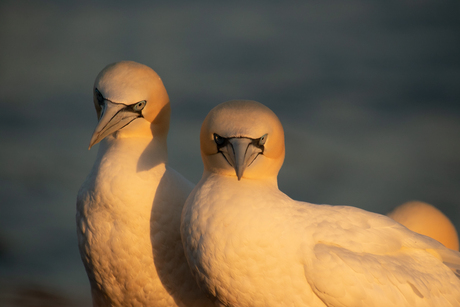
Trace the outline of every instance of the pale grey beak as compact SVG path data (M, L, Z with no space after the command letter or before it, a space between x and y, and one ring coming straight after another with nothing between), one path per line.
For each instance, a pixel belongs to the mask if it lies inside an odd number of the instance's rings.
M105 100L105 105L101 117L97 126L93 134L90 142L89 149L107 136L113 133L129 124L130 122L139 117L139 114L133 112L127 111L122 110L127 107L126 105Z
M241 137L242 138L229 138L225 146L220 147L220 151L224 156L228 162L235 170L235 171L239 181L242 177L246 168L254 161L259 154L263 152L261 148L254 145L254 141L253 139Z

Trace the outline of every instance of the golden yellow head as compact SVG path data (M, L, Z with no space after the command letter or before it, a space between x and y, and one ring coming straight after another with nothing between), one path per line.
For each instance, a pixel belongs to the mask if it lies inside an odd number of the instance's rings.
M222 103L211 110L203 122L200 135L201 151L205 172L216 173L227 176L234 176L239 180L243 178L247 179L276 178L283 163L285 154L284 131L279 119L269 108L258 102L249 100L233 100Z
M437 240L447 247L454 250L459 250L459 240L457 232L454 226L447 216L446 216L438 209L430 204L419 201L410 201L399 206L389 213L387 215L396 221L413 231L430 237Z
M130 61L123 61L108 65L99 73L95 81L93 89L93 99L99 122L95 130L90 143L90 147L99 142L107 136L119 131L129 136L157 133L161 135L166 135L168 131L169 127L170 108L168 95L160 77L150 68L142 64Z

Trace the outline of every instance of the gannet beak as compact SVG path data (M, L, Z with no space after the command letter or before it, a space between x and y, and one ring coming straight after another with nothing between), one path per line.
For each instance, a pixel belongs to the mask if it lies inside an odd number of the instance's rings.
M242 177L244 172L247 167L252 164L252 163L263 150L259 147L255 146L254 142L255 140L248 138L240 137L238 138L230 138L225 146L221 147L220 150L231 166L234 168L239 181Z
M128 106L120 103L115 103L105 100L105 103L100 120L93 134L90 143L88 150L107 136L113 133L129 124L130 122L139 117L139 114L123 110Z

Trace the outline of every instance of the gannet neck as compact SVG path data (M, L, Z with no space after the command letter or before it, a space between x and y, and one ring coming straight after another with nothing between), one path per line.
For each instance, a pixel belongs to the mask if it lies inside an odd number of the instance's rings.
M97 161L99 161L103 158L119 161L125 164L133 164L133 167L138 171L145 171L160 165L166 165L168 161L166 139L154 137L149 138L145 137L121 137L117 134L106 137L103 141L101 141L98 150Z
M227 176L220 173L207 170L204 170L202 176L198 185L205 182L226 182L227 185L232 185L236 189L238 189L240 181L249 186L253 186L258 188L262 187L273 191L278 190L278 180L276 176L274 177L272 176L262 177L258 179L242 177L240 180L235 180L235 176L232 174Z
M245 100L233 100L221 104L211 110L203 122L200 135L201 153L204 164L205 171L235 178L236 180L270 178L275 181L283 162L285 153L283 128L277 116L267 107L255 101Z

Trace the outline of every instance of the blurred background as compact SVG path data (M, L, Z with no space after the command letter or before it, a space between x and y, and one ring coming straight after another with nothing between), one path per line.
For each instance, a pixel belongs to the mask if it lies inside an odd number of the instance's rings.
M257 1L234 3L219 1L73 1L4 1L0 3L0 194L0 306L88 306L90 302L89 284L78 254L75 225L75 205L77 192L93 164L98 146L87 150L97 120L92 101L92 86L97 73L109 63L121 60L134 60L152 67L162 78L170 96L173 111L169 139L170 164L195 184L201 178L202 164L199 152L200 124L210 109L223 101L240 98L257 100L271 108L280 118L286 133L286 159L279 177L279 188L295 199L317 203L351 205L384 214L403 202L415 199L431 203L448 215L459 230L460 220L460 2L428 0L396 1Z

